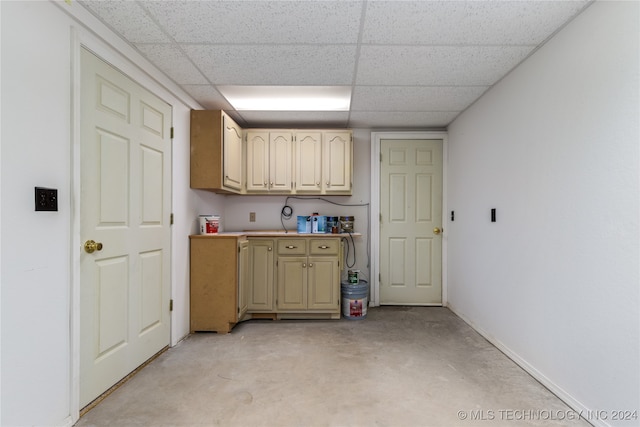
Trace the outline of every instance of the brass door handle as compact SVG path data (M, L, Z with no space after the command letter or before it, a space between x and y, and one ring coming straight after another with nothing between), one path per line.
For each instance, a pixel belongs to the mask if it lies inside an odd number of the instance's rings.
M440 228L436 227L433 229L433 233L437 235L441 233L443 231Z
M84 247L85 251L88 253L92 253L97 250L98 251L102 250L103 246L103 244L99 242L95 242L94 240L89 240L85 242Z

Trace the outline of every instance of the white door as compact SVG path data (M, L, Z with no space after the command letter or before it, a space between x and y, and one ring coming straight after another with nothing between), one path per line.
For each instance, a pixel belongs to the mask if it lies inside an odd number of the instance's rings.
M380 194L380 304L396 305L442 305L442 243L441 239L442 217L442 140L398 140L382 139L381 145Z
M171 151L170 147L171 107L83 48L81 62L81 176L80 225L82 242L96 241L94 252L87 244L81 253L80 330L80 405L82 408L170 343L170 225Z

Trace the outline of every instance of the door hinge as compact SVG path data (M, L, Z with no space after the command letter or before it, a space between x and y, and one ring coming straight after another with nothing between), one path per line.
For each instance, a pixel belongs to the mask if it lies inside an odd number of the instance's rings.
M174 127L171 127L170 130L170 138L173 139L174 137Z
M381 151L380 156L380 161L382 164L383 160L383 156Z
M172 212L170 215L170 225L173 225L174 223L174 215Z
M170 302L169 307L171 313L173 310L173 299L170 299Z
M383 218L381 212L379 215L379 220L381 224L383 222Z

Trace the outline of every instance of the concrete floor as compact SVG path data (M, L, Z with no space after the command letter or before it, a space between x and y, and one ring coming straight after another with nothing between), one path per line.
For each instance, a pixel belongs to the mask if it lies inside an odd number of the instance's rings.
M370 309L365 320L313 321L248 321L237 326L231 334L200 333L192 335L175 347L168 350L81 418L76 426L392 426L396 427L497 426L589 426L561 401L446 308L428 307L379 307Z

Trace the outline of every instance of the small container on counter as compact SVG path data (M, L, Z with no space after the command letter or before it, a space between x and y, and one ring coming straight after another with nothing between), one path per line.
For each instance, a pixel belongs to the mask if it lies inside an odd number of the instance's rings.
M326 219L326 232L335 234L339 233L339 226L338 217L336 216L327 216Z
M220 224L220 216L216 215L200 215L199 220L200 234L202 235L213 234L217 234L219 230Z
M341 232L346 233L353 233L354 231L354 216L340 216L339 219L339 223L341 231Z

